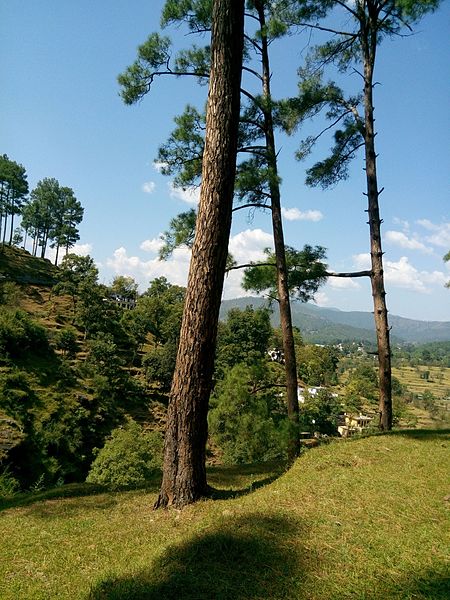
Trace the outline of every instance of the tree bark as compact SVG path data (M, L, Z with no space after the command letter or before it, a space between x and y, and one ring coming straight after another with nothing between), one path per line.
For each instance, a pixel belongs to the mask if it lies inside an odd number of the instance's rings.
M267 153L267 160L270 173L269 187L271 200L271 208L277 276L277 288L285 364L287 405L288 417L292 425L290 433L288 453L291 460L298 456L300 451L299 430L299 415L297 369L288 283L288 272L286 262L284 236L282 223L280 190L277 166L277 159L271 101L270 76L270 69L267 37L264 32L266 27L263 1L255 2L262 33L261 42L262 74L264 106L263 105L265 134Z
M176 367L169 400L165 441L162 485L155 507L181 507L197 500L208 493L206 477L205 458L207 435L207 414L212 382L217 326L229 241L236 162L243 44L244 0L215 0L213 8L211 62L207 111L205 146L203 160L201 193L177 357Z
M379 381L379 426L381 430L390 430L392 425L391 355L390 344L390 330L388 322L388 314L385 297L382 244L381 239L381 221L379 211L379 192L377 179L376 162L373 99L373 74L377 43L377 30L375 23L378 15L374 16L369 14L364 32L362 32L361 39L364 63L364 71L365 161L367 188L369 226L370 232L371 270L371 282L374 310L374 318L376 331L378 351Z

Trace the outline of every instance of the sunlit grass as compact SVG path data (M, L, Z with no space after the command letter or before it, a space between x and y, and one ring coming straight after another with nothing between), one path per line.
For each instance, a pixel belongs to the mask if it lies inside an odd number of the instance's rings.
M0 564L0 599L161 599L337 599L444 599L446 594L449 494L450 432L415 431L337 442L307 452L284 475L282 466L216 467L210 471L209 483L218 490L215 500L202 501L181 511L152 511L158 485L156 480L146 490L112 493L88 486L72 486L32 497L23 495L11 501L0 514L0 534L2 538L2 560Z

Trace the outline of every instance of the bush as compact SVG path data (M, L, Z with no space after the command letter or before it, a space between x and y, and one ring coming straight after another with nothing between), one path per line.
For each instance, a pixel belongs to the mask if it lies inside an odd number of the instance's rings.
M162 466L162 435L158 432L149 432L143 431L142 427L131 419L126 425L113 430L110 438L98 453L92 464L86 481L106 486L113 490L139 487L145 485L146 481Z
M0 498L7 498L13 496L20 491L20 486L18 481L12 476L7 467L0 475Z

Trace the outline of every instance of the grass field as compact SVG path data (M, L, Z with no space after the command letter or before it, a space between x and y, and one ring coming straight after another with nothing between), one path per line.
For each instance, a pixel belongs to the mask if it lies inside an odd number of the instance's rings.
M426 390L432 393L439 399L450 398L450 368L428 366L408 367L395 368L392 369L393 375L412 392L419 394L423 394ZM429 374L427 379L423 378L427 371Z
M450 465L450 431L426 431L422 430L337 442L308 451L284 474L275 465L238 468L215 468L209 472L209 481L217 490L216 499L204 501L180 511L152 511L157 489L156 483L147 490L109 494L87 486L68 486L36 495L20 496L3 503L0 521L2 544L0 567L0 596L1 600L96 599L234 599L382 600L397 599L445 599L449 581L448 557L450 488L447 476Z

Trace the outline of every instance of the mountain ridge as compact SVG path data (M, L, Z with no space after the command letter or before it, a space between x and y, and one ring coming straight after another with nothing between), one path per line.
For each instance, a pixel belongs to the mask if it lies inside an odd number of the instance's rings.
M292 323L300 329L305 340L314 343L333 343L359 341L375 342L375 333L372 313L361 311L345 311L335 308L327 308L308 303L292 302ZM450 321L424 321L406 318L396 315L390 315L389 320L391 327L391 335L393 343L410 343L417 344L431 342L450 341ZM256 308L269 305L267 299L260 297L250 297L245 297L223 300L221 308L221 319L225 318L227 311L231 308L244 308L251 305ZM272 315L272 320L275 325L279 325L279 317L275 309Z

